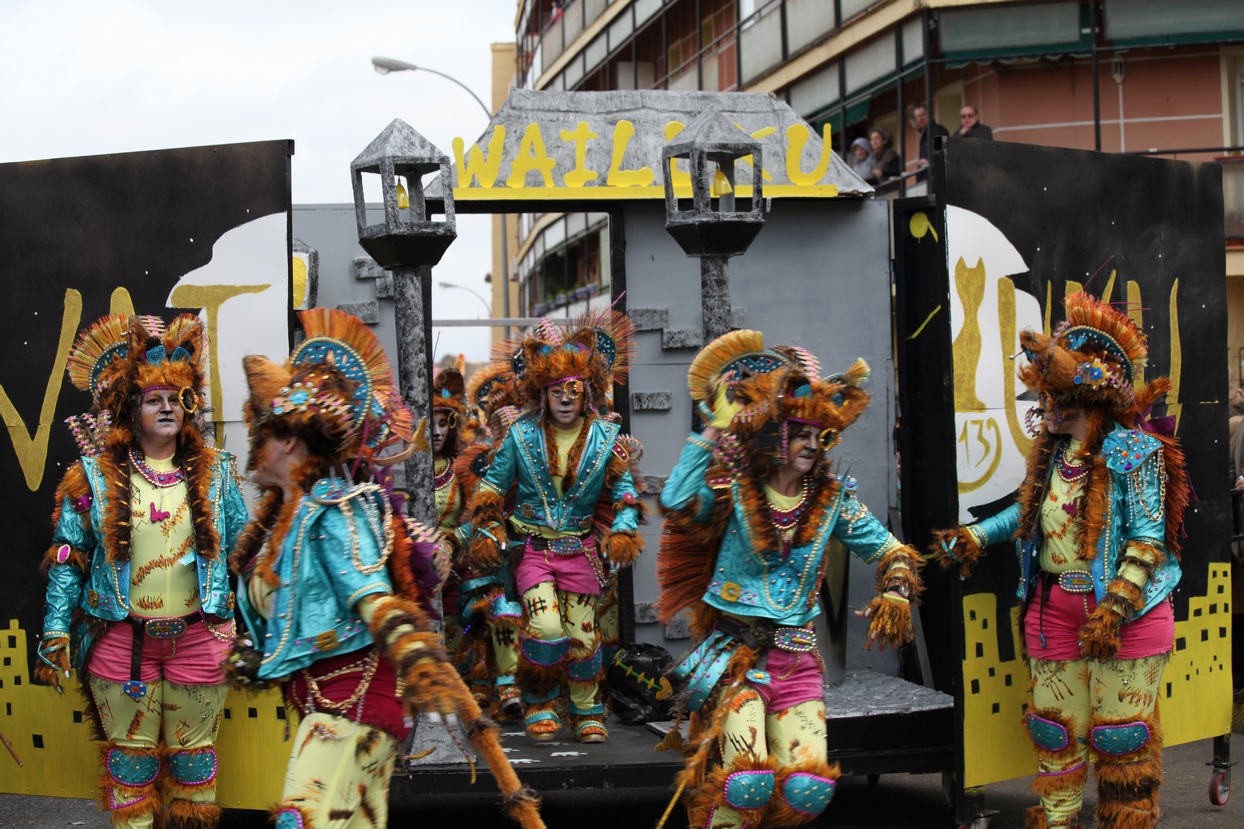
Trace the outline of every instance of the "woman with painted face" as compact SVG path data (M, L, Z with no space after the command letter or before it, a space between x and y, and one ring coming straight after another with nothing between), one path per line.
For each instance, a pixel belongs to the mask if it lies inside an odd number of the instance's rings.
M1034 789L1042 801L1027 813L1030 827L1077 827L1089 760L1094 763L1098 784L1097 827L1151 827L1157 822L1161 739L1156 706L1163 669L1173 645L1174 622L1170 596L1180 578L1179 537L1190 492L1181 449L1168 419L1146 420L1152 405L1171 388L1164 377L1135 390L1134 383L1148 356L1145 336L1127 315L1081 291L1066 298L1066 318L1050 337L1027 330L1019 338L1027 359L1018 376L1041 403L1029 413L1028 426L1036 434L1019 500L1001 513L975 524L939 533L933 551L944 566L959 568L965 576L989 546L1014 541L1022 572L1018 594L1025 602L1023 633L1033 681L1033 704L1025 719L1039 761Z
M458 528L464 504L463 492L454 470L454 461L466 441L463 434L466 427L465 385L461 371L455 367L437 369L433 379L430 428L434 470L433 486L437 528L444 536L443 547L439 554L447 563L452 556L452 545L449 540ZM459 613L459 578L449 569L442 590L442 602L446 651L450 654L456 653L462 634Z
M35 677L58 687L71 668L79 669L89 717L106 743L101 751L105 772L101 798L114 826L135 829L164 825L178 829L211 829L221 818L214 791L217 765L214 743L228 687L220 665L233 637L234 603L224 559L248 518L232 457L205 444L197 405L205 389L206 335L198 316L181 315L166 328L159 318L111 315L82 332L69 356L69 377L78 388L92 392L95 411L69 420L83 457L68 469L58 488L54 539L44 563L48 575L47 610Z
M870 396L861 388L869 370L861 359L844 374L821 379L815 356L787 345L766 349L760 332L736 331L715 340L692 363L687 380L707 425L701 434L691 434L659 498L666 516L658 562L659 618L666 622L689 607L697 646L673 673L682 684L690 720L689 759L679 781L689 792L687 803L692 827L728 828L799 825L819 816L833 796L838 769L827 762L823 671L813 621L820 612L819 589L826 570L827 545L835 538L877 569L877 595L859 615L871 619L868 640L895 647L913 638L910 605L919 596L921 558L915 550L899 543L856 497L857 481L831 473L826 457L844 431L865 409Z
M569 688L568 713L576 741L603 742L608 738L599 684L603 669L596 609L605 575L601 556L618 567L631 565L643 548L637 530L642 514L625 450L618 445L619 427L600 415L615 382L624 382L629 363L633 328L624 313L611 311L579 319L572 333L563 334L548 320L541 321L515 354L514 367L530 410L513 424L482 478L473 506L473 534L469 553L483 568L506 562L513 572L515 598L521 597L524 613L517 679L526 709L525 726L528 736L537 741L552 741L561 727L559 705L563 684ZM605 533L594 532L593 520L598 508L612 511L612 522ZM505 497L516 484L514 505L507 510Z

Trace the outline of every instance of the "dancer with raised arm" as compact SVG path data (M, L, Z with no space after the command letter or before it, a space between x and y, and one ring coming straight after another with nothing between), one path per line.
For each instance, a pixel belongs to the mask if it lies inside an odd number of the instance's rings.
M691 433L660 497L666 517L658 563L661 620L690 607L697 646L673 672L682 687L681 708L690 715L689 760L678 780L689 792L687 805L693 829L731 829L802 825L823 812L833 795L839 770L827 762L823 664L812 622L822 611L819 599L830 541L836 539L877 569L877 596L858 615L870 618L868 643L895 646L912 639L911 604L921 591L919 553L895 539L856 497L857 480L831 472L828 453L867 406L867 365L858 360L845 374L820 379L818 361L805 350L784 346L766 349L759 331L736 331L716 339L697 356L689 371L689 387L708 424L700 434Z

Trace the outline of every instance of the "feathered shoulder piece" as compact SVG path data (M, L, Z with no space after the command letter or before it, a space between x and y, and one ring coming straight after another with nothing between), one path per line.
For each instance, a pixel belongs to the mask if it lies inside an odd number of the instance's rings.
M502 361L494 361L474 372L467 381L465 392L467 405L478 412L482 421L487 422L499 407L509 405L517 405L520 401L513 384L514 376L508 360Z

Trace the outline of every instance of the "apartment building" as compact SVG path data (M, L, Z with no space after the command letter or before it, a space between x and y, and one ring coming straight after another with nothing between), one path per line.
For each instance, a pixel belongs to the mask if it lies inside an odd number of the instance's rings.
M534 90L655 89L762 92L783 98L820 133L827 129L839 155L875 125L890 131L905 174L878 185L878 197L920 194L928 185L918 178L919 133L910 114L917 104L928 102L933 119L954 132L964 107L973 107L997 140L1118 152L1142 152L1162 157L1223 162L1228 276L1244 277L1244 56L1244 4L1236 0L1042 0L680 0L518 0L515 43L493 48L502 69L494 76ZM518 285L513 309L526 314L573 313L608 291L608 226L604 214L532 213L512 219L509 272ZM1244 379L1244 278L1228 280L1232 322L1229 337L1235 381Z

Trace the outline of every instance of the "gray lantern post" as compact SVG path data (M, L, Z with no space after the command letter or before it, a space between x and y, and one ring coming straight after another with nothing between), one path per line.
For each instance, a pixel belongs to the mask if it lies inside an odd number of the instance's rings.
M444 198L444 221L433 221L428 214L422 179L426 175L439 172L444 181L449 181L449 158L401 119L396 119L352 162L351 168L359 242L372 258L393 274L396 326L398 342L397 366L399 386L404 400L417 419L429 416L431 365L431 267L438 263L457 235L452 192ZM415 453L404 465L406 489L410 492L409 515L430 527L435 524L432 459L428 453ZM384 206L383 222L368 224L363 175L378 175ZM398 177L404 177L410 207L399 207Z
M760 143L729 122L716 109L708 108L664 146L662 155L666 204L666 228L687 255L700 257L703 338L705 344L732 330L728 259L745 253L763 225L762 150ZM670 168L673 159L688 160L693 196L690 210L681 209L675 194ZM751 156L752 186L750 210L736 210L735 163L746 156ZM713 183L719 171L727 185L721 191L714 208Z
M359 242L370 256L393 275L396 327L398 342L397 365L399 386L405 402L417 420L430 416L432 362L431 345L431 267L437 264L456 237L454 205L451 189L444 196L444 221L434 221L429 217L422 178L437 172L446 183L450 180L448 157L402 120L396 118L351 164ZM465 746L467 739L461 728L456 742L444 727L434 724L426 714L420 715L403 754L424 755L421 759L408 761L406 765L443 764L464 761L455 743ZM411 517L431 528L436 524L433 484L433 463L430 452L415 452L404 466L406 490L410 493L407 509ZM383 222L368 224L363 175L379 175L384 207ZM410 206L399 207L398 177L404 177Z

